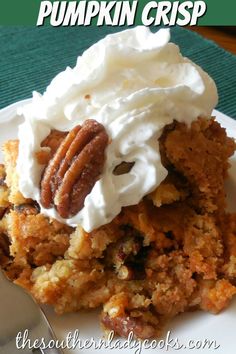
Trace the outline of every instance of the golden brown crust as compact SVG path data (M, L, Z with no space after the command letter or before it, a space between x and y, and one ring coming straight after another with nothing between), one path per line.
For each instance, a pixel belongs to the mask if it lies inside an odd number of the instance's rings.
M191 191L193 196L192 200L194 207L198 209L198 212L220 212L224 210L225 206L224 180L227 174L227 170L229 166L228 158L232 155L235 149L235 142L231 139L227 137L225 130L216 121L212 120L207 121L202 118L197 121L193 122L190 131L184 124L176 123L175 128L167 134L162 143L164 147L164 151L165 157L174 168L176 170L187 179L191 187Z
M9 195L8 199L10 203L18 205L19 204L27 203L27 201L20 192L18 186L18 175L16 169L16 165L18 153L18 148L19 142L16 140L10 140L3 145L4 163L5 163L6 177L5 181L7 186L9 187Z
M111 329L121 336L127 336L129 331L133 330L135 336L141 338L149 338L160 334L164 323L174 316L184 311L199 309L217 313L226 307L236 291L236 214L225 214L225 195L223 183L227 174L228 158L235 149L234 141L226 137L225 131L213 120L198 119L189 129L182 124L175 123L166 128L160 140L160 147L163 163L168 171L168 177L154 192L137 205L123 208L121 212L111 223L87 234L79 225L75 230L41 214L38 206L31 201L27 201L19 194L15 166L17 155L17 142L9 142L5 145L6 181L7 205L0 219L0 262L11 279L29 290L39 302L53 305L58 313L77 311L82 308L92 308L103 305L101 321L106 328ZM0 167L0 172L5 177L4 169ZM10 245L6 244L6 235L10 241Z

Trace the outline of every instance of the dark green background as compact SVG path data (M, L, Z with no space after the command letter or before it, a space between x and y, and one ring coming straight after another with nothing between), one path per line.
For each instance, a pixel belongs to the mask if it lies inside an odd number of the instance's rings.
M0 24L5 25L20 25L27 24L36 25L40 4L41 0L0 0ZM206 14L199 20L198 25L236 25L236 0L205 0L208 8ZM144 6L149 0L139 0L138 14L136 18L136 25L141 23L140 19L140 15L141 11Z
M22 99L31 97L32 91L36 90L42 93L55 75L69 66L75 66L77 56L92 44L109 33L121 30L121 28L107 27L99 27L95 29L94 27L48 27L14 26L0 26L0 46L1 50L0 61L0 108ZM192 32L177 26L171 30L172 37L172 41L180 45L181 51L184 55L189 57L206 70L214 79L218 87L220 99L218 109L236 119L236 57L218 47L212 42L207 40Z

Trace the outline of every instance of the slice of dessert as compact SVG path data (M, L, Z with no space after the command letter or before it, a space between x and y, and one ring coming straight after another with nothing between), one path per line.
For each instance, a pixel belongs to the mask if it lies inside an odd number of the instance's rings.
M180 54L177 46L169 42L169 30L161 30L154 35L146 28L140 27L107 37L93 46L80 57L74 70L69 68L54 79L43 95L34 94L32 103L21 110L26 119L19 131L19 140L6 142L4 146L5 167L1 165L0 186L0 261L8 276L18 284L28 289L39 302L53 305L58 314L103 306L101 321L106 328L127 337L131 330L138 339L158 336L167 321L181 312L200 309L216 313L225 308L236 291L236 215L226 213L224 182L229 165L228 159L235 152L235 144L210 114L218 99L214 83L204 71Z

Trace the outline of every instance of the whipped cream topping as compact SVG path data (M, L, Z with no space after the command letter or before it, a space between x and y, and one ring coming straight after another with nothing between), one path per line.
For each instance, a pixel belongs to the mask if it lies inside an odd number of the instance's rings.
M214 82L202 69L180 54L178 46L170 42L170 33L168 29L162 29L153 34L147 27L140 27L109 35L89 48L77 60L77 64L73 69L69 67L54 78L43 95L34 92L32 103L23 107L21 111L25 119L19 130L19 154L17 166L19 177L19 189L25 197L35 199L40 203L40 180L43 168L36 160L35 153L41 149L40 144L52 129L68 131L85 120L91 118L103 124L110 138L111 142L106 150L106 160L102 175L86 198L83 209L70 219L61 219L55 208L45 209L41 206L41 213L72 226L80 225L88 232L111 221L120 211L122 207L136 204L146 195L155 189L168 174L161 162L158 140L165 126L175 120L189 124L200 116L209 117L217 101L217 91ZM135 163L128 173L121 175L113 174L114 168L123 161Z

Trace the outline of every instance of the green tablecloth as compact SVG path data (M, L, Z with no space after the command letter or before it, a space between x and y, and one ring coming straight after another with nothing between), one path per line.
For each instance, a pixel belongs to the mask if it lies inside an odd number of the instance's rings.
M112 27L69 27L65 28L41 27L6 27L0 26L0 108L19 100L30 97L33 90L43 92L46 87L51 80L59 71L64 70L66 66L74 66L76 61L76 57L80 54L89 46L108 33L115 32L123 29ZM236 56L232 55L220 48L215 44L190 31L179 27L176 27L171 29L172 35L172 41L180 45L182 53L204 68L215 80L218 88L220 99L217 108L224 113L236 119Z

